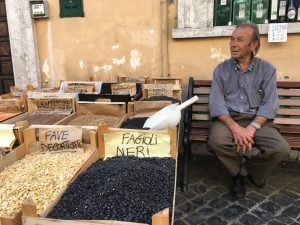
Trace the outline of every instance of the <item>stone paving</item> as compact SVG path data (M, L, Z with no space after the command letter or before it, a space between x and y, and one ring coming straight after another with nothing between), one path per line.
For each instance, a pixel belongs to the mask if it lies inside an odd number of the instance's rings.
M241 199L235 199L230 196L229 191L231 183L231 178L226 170L220 162L213 156L205 156L193 155L190 161L189 168L189 188L187 192L181 192L179 185L176 191L174 225L225 225L229 224L236 225L300 225L300 163L295 161L291 162L286 161L281 163L274 171L269 179L265 188L259 189L254 186L249 182L247 184L247 194L245 198ZM178 183L180 183L181 177L180 169L178 173ZM181 156L178 161L178 168L180 168Z

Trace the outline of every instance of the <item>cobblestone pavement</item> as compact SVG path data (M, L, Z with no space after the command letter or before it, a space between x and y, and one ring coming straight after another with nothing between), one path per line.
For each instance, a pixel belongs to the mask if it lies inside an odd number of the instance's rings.
M228 224L237 225L300 225L300 162L284 162L279 165L268 180L266 188L258 189L249 182L247 184L247 194L245 198L241 199L235 199L230 196L229 191L231 183L231 178L221 163L213 156L197 156L193 155L189 165L189 188L187 192L182 192L178 186L176 192L174 225L185 225L189 224L196 225L224 225ZM179 170L178 175L178 183L181 179L181 174ZM180 156L179 159L179 164L178 168L180 168Z

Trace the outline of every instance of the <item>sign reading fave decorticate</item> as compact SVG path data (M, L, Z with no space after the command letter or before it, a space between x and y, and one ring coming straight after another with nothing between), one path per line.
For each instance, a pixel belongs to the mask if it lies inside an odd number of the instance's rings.
M38 131L38 140L41 146L41 152L45 153L46 152L82 152L82 128L76 127L58 127L56 128L39 128Z

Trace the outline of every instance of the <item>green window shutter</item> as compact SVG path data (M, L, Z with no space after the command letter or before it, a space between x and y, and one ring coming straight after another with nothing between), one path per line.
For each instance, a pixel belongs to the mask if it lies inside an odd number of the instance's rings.
M227 26L232 24L232 4L233 0L215 0L214 3L214 26Z
M233 24L236 25L242 22L245 22L250 21L250 4L251 0L236 0L234 1L233 10Z
M82 0L59 0L60 8L60 17L83 17L84 15L83 8L83 4Z
M268 17L269 1L267 0L252 0L252 7L251 12L252 10L251 17L251 21L257 24L261 24L268 23Z

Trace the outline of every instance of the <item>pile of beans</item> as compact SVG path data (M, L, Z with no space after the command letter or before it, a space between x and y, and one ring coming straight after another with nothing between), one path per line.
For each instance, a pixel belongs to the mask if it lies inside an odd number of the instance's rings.
M105 123L110 127L117 127L120 122L122 118L121 117L104 115L90 114L88 115L80 115L76 117L68 123L68 125L85 126L98 126L100 122L101 123Z
M138 118L133 118L129 119L124 122L123 123L121 127L121 128L134 129L143 129L143 126L145 122L148 118L149 117L140 117Z
M171 158L153 158L121 157L113 157L102 161L100 160L96 162L85 172L78 177L70 186L66 191L59 202L48 216L50 218L84 220L114 220L143 223L151 224L151 216L156 213L166 208L172 208L173 201L175 174L175 160Z
M27 120L29 125L37 124L42 125L52 125L63 119L68 116L67 114L55 113L34 113L30 115Z
M69 181L74 175L84 161L85 162L92 152L92 150L89 150L82 154L68 153L62 153L52 154L48 153L44 154L35 153L27 155L22 159L17 161L0 172L0 217L5 215L12 216L21 210L21 205L25 199L30 197L36 204L38 213L41 213L56 197L63 187L65 187Z

